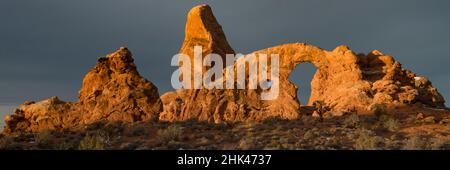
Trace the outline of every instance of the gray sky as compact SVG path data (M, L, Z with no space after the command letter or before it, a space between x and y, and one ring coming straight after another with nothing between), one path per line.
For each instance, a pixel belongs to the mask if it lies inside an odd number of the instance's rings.
M13 113L13 109L17 107L18 106L10 106L4 105L0 105L0 131L3 129L4 122L3 119L4 121L4 117L6 114L10 114Z
M70 1L52 0L2 0L0 6L0 105L17 105L26 100L39 100L58 95L62 100L75 101L84 76L96 63L96 59L122 46L127 46L133 53L140 73L155 84L161 93L171 90L170 77L175 68L170 66L170 60L178 51L183 40L186 14L191 7L201 3L200 1L195 2L172 0L107 0L74 0ZM207 1L212 7L216 17L223 27L231 46L238 52L244 53L290 42L304 42L330 50L341 44L347 45L357 53L362 52L367 53L375 48L402 61L404 67L418 74L427 76L446 98L450 100L450 68L450 9L450 1L382 0L354 0L266 1L262 0L246 1ZM290 78L302 88L302 102L309 98L309 83L315 68L302 63Z

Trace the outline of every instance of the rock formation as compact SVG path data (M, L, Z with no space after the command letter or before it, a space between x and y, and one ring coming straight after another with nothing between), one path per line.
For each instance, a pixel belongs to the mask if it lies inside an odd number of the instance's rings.
M280 54L280 94L277 99L269 101L260 100L261 90L246 89L242 90L200 89L196 90L182 89L175 92L169 92L161 96L165 108L159 119L173 121L192 119L204 120L212 122L260 120L272 117L279 117L287 119L295 119L302 115L297 95L297 87L288 80L289 75L296 65L305 62L309 62L315 65L317 70L311 83L311 96L309 100L310 105L316 101L323 102L332 115L341 115L346 112L357 112L361 114L370 113L374 106L378 104L411 104L419 102L432 107L444 107L444 99L426 78L418 76L408 70L402 69L401 64L390 56L385 55L378 51L373 51L366 55L362 54L356 54L345 46L340 46L332 51L327 51L314 46L301 43L291 43L277 46L254 52L253 54ZM213 15L209 6L203 5L191 9L187 18L184 42L180 52L189 55L192 59L193 51L193 46L203 46L203 56L212 53L217 53L224 57L224 52L234 54L227 41L220 26Z
M79 93L79 100L75 103L62 101L55 97L37 102L27 102L23 104L16 110L14 114L5 118L6 125L3 133L11 133L17 131L21 131L34 132L46 129L78 128L94 122L102 120L111 121L119 121L131 122L150 119L152 117L157 116L162 109L162 104L160 100L157 88L150 82L140 76L133 61L132 55L128 49L123 47L115 52L106 56L98 59L97 65L84 77L82 88Z
M280 58L280 90L278 98L274 100L261 100L262 89L182 89L164 94L159 98L157 88L150 82L141 77L137 71L130 52L126 48L122 48L106 57L99 59L96 67L87 74L83 81L83 86L79 94L79 100L73 103L61 101L56 97L38 102L26 102L12 115L5 118L6 126L4 130L6 134L18 131L36 132L45 129L77 128L100 120L133 122L157 117L161 120L168 121L180 121L193 119L218 123L224 121L258 121L273 117L278 117L286 119L297 119L304 113L301 109L297 94L297 87L288 80L290 73L299 63L308 62L314 64L317 70L311 83L311 96L307 105L320 104L321 108L315 110L316 115L326 112L331 115L338 116L346 112L356 112L360 114L373 113L372 109L378 105L406 105L420 103L429 107L445 107L443 98L427 79L402 68L400 63L391 57L375 50L367 54L356 54L345 46L339 46L332 51L324 50L314 46L301 43L290 43L260 50L252 53L257 56L261 54L278 54ZM223 58L228 54L235 53L228 43L221 27L214 16L210 7L206 5L200 5L192 9L188 14L185 31L185 38L180 53L188 55L192 60L194 46L202 46L202 56L213 53L219 54ZM201 74L209 68L203 66ZM231 66L236 69L236 64Z

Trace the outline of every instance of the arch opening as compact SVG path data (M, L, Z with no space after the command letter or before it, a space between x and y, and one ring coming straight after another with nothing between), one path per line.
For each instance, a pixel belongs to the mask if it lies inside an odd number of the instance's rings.
M311 95L311 82L317 70L316 66L314 64L307 62L303 62L305 63L300 63L296 65L295 69L291 72L288 78L297 88L297 98L302 106L307 106Z

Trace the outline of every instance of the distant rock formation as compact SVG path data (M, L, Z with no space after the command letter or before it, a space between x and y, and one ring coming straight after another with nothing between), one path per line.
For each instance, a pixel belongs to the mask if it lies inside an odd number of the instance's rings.
M86 75L83 81L83 85L79 93L79 100L73 103L61 101L56 97L37 102L26 102L17 109L14 114L6 117L5 120L6 125L4 131L6 134L18 131L34 132L46 129L78 128L100 120L133 122L141 120L146 120L151 118L157 116L162 109L162 104L160 100L157 88L150 82L140 76L133 61L132 55L128 49L123 47L115 52L104 57L98 59L97 65Z
M261 90L246 89L242 90L200 89L196 90L182 89L175 92L169 92L161 96L165 108L159 119L171 121L179 121L191 119L195 119L213 122L234 121L261 120L272 117L279 117L287 119L296 119L302 114L297 94L297 87L288 80L289 75L299 63L309 62L315 65L317 70L311 84L311 96L308 104L312 105L316 100L322 102L330 111L332 115L340 116L344 112L357 112L361 114L370 113L375 104L411 104L419 102L432 107L444 107L444 99L426 78L417 76L410 71L401 68L401 64L390 56L385 55L378 51L373 51L366 55L362 54L356 54L345 46L340 46L332 51L326 51L314 46L301 43L291 43L277 46L254 52L254 54L280 54L280 95L276 100L266 101L260 100ZM199 5L190 11L187 18L184 42L180 52L193 57L193 46L203 46L203 56L212 53L217 53L224 57L225 53L234 54L212 12L210 7L206 5Z
M372 113L373 108L377 105L404 105L420 103L429 107L443 108L445 102L443 98L427 78L418 76L410 71L402 68L400 63L389 56L377 51L373 51L368 54L356 54L345 46L339 46L332 51L326 51L314 46L301 43L290 43L260 50L252 53L256 55L263 54L279 54L280 60L280 92L278 98L274 100L261 100L262 89L180 89L176 91L166 93L159 97L157 88L150 82L141 77L137 71L131 54L126 48L122 48L106 57L99 59L96 67L87 74L83 81L83 86L79 94L79 100L73 103L61 101L56 97L38 102L27 102L20 106L14 114L5 118L6 125L3 133L7 134L19 131L34 132L46 129L78 128L100 120L114 121L118 120L132 122L154 118L166 121L180 121L192 119L217 123L224 121L259 121L273 117L278 117L286 119L298 119L303 113L297 95L297 87L288 80L290 74L298 64L305 62L312 63L317 69L311 84L311 95L308 104L312 105L318 103L325 109L317 109L321 112L325 111L335 116L339 116L346 112L356 112L360 114ZM188 14L185 31L185 39L180 52L193 58L193 46L203 46L202 56L213 53L219 54L223 59L226 54L235 53L228 43L222 28L217 21L208 5L200 5L192 9ZM204 67L201 74L208 68Z

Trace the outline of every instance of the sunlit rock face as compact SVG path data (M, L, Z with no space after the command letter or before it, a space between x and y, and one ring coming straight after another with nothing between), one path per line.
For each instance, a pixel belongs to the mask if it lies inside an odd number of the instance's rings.
M127 48L121 48L105 57L98 59L97 65L84 78L78 101L74 102L64 102L55 97L37 102L26 102L17 109L14 114L5 117L4 134L22 131L27 132L35 132L48 129L81 128L98 120L134 122L157 118L164 121L180 121L192 119L217 123L224 121L260 121L268 118L277 117L285 119L296 119L305 113L301 109L297 94L297 87L287 79L298 64L305 62L312 63L317 69L311 84L311 96L309 102L302 105L310 105L319 102L333 115L338 116L346 112L355 112L359 114L371 114L374 106L381 105L393 106L415 104L420 103L429 107L445 107L443 98L429 80L401 67L401 64L392 57L375 50L367 54L356 54L345 46L339 46L331 51L324 50L314 46L301 43L290 43L256 51L243 57L276 54L279 58L279 92L278 97L272 100L261 100L262 94L268 90L246 88L242 89L180 89L176 91L166 93L159 98L157 87L139 75L130 52ZM224 60L226 54L236 54L227 41L221 26L217 21L208 5L200 5L192 9L188 14L185 31L185 37L180 53L188 55L190 59L194 58L194 46L202 46L202 57L212 53L219 54ZM211 67L202 66L200 73L190 69L195 74L202 74ZM232 63L230 68L237 69L236 63Z
M371 113L374 105L381 104L395 105L421 103L433 107L444 107L444 99L426 78L418 76L408 70L402 69L401 64L390 56L385 55L378 51L373 51L368 54L356 54L345 46L338 46L332 51L327 51L314 46L301 43L290 43L256 51L251 54L278 54L280 58L280 93L278 99L265 101L261 100L261 90L246 89L242 90L229 90L215 89L211 90L201 89L196 90L182 89L175 92L169 92L161 96L165 108L159 119L173 121L193 119L203 120L211 122L261 120L272 117L279 117L287 119L297 119L301 114L297 93L297 87L288 80L289 74L295 69L296 65L305 62L312 63L317 69L311 84L311 96L307 104L312 105L316 100L324 103L331 111L332 115L340 115L344 112L356 112L360 114L366 114ZM224 35L223 31L214 16L210 7L206 5L202 5L193 8L188 14L185 33L185 39L180 52L193 58L193 46L203 46L203 56L212 53L220 54L223 59L225 54L234 54Z
M79 99L75 102L65 102L60 100L56 97L37 102L26 102L17 109L14 114L6 117L4 133L10 133L18 131L34 132L49 129L77 128L81 128L88 124L101 120L105 120L110 122L117 121L132 122L149 119L152 117L157 116L162 109L162 104L159 98L158 90L153 84L142 77L138 73L130 51L126 48L122 47L115 52L98 59L97 65L86 75L83 81L83 85L79 93Z

